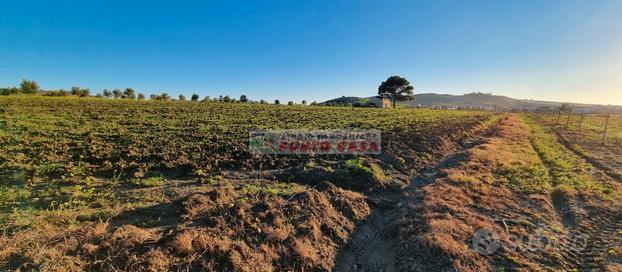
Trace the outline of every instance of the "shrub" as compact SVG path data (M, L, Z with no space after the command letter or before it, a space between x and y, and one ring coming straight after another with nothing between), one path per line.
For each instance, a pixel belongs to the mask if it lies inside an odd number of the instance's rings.
M8 88L0 88L0 95L13 95L18 94L20 93L20 89L15 87L12 87Z
M21 89L22 92L26 94L33 94L38 92L39 90L39 86L37 83L37 82L25 79L23 79L20 85Z

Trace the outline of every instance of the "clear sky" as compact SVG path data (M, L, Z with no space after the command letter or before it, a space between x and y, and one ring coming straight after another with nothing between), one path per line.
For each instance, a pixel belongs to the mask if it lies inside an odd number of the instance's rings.
M340 96L374 96L380 82L394 74L405 76L415 87L415 91L458 94L481 91L521 98L622 105L622 0L554 1L550 0L432 1L347 1L329 0L237 1L233 0L211 1L50 1L0 0L0 86L18 85L22 78L37 80L43 88L69 88L76 85L94 90L131 87L146 94L165 91L172 95L196 93L213 96L229 94L235 97L245 93L251 99L268 99L321 101Z

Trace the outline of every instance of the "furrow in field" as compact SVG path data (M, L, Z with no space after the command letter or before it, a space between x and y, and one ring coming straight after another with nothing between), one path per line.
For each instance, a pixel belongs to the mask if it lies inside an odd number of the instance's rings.
M386 272L401 271L396 264L400 243L400 239L398 235L398 228L400 220L404 217L410 206L415 202L420 201L416 193L425 184L432 181L431 177L436 176L445 165L453 163L460 158L456 155L480 143L483 136L498 118L494 117L485 124L476 126L470 129L469 133L464 134L460 137L442 140L445 144L443 154L436 165L431 164L411 177L411 182L403 194L382 193L378 195L371 195L371 199L383 199L384 205L381 205L374 210L370 219L357 226L350 238L337 257L334 271L382 271Z

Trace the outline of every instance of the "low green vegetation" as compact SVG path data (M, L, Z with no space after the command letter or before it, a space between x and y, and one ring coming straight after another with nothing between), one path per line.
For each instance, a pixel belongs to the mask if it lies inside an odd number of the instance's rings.
M72 188L69 191L67 199L58 205L59 209L63 209L81 207L101 207L106 205L113 198L113 194L110 192L100 192L95 189L97 188L89 187L91 188L86 188L80 185L77 185Z
M260 194L264 194L273 197L287 197L300 192L304 191L305 187L301 185L294 183L290 183L276 182L262 185L248 184L242 187L240 191L241 194L249 196L256 196Z
M450 168L445 170L448 175L448 179L455 182L465 183L471 186L478 186L484 184L505 186L521 192L542 192L550 189L550 179L547 168L540 159L538 153L532 148L530 129L523 119L515 115L508 115L501 119L495 118L496 123L486 122L485 126L491 128L489 138L483 143L474 148L469 150L462 162L463 167L454 169Z
M53 234L61 241L76 244L75 249L64 251L58 258L76 257L85 263L91 262L94 253L65 238L70 237L68 229L89 230L91 225L104 225L97 237L108 236L107 240L92 240L91 249L108 242L115 243L110 237L123 225L147 227L186 227L177 209L192 194L202 194L205 206L198 205L197 213L202 213L215 203L224 207L221 221L208 218L197 222L207 229L232 219L230 212L249 212L259 215L244 224L275 239L282 241L292 229L260 229L262 218L252 207L263 208L261 201L277 203L323 203L328 206L272 209L289 217L342 220L340 213L327 216L321 212L337 201L355 217L365 218L367 206L362 195L342 189L364 190L382 188L393 182L379 165L380 158L333 155L311 160L306 156L253 155L247 150L249 131L255 129L375 129L382 131L383 153L393 154L396 162L406 164L405 158L433 152L437 138L487 120L494 114L484 112L436 110L343 108L337 107L286 106L243 103L172 101L167 100L103 99L73 96L48 97L27 95L0 96L0 234L0 242L35 244L37 249L46 247L47 237ZM15 246L14 252L0 258L1 265L13 267L13 256L49 256L39 251L24 253L21 246ZM246 238L235 233L239 228L213 230L220 235L234 229L235 239ZM313 216L301 216L290 211L313 214ZM353 200L359 205L344 205ZM29 260L17 260L17 266ZM337 190L326 181L342 188ZM318 223L317 229L326 226Z
M520 190L529 192L540 191L549 187L550 177L547 168L535 161L533 164L513 167L508 167L500 170L499 173L505 180L510 187Z
M129 180L129 183L137 187L147 188L148 187L156 187L161 186L168 180L162 175L156 175L158 176L154 176L145 178L133 178Z
M550 113L548 114L540 114L532 116L541 123L549 127L556 127L565 129L570 131L579 132L593 141L601 142L605 127L607 127L607 134L605 139L607 143L615 144L619 145L622 144L622 114L588 114L572 113L569 117L567 113L560 114L558 119L557 113Z
M303 189L301 178L318 177L318 182L326 180L336 184L346 182L348 186L366 188L371 182L382 185L389 179L378 165L362 158L353 158L332 166L317 165L303 157L251 156L247 150L248 132L252 129L379 129L383 136L383 152L401 154L403 146L416 146L425 154L426 138L448 129L488 120L493 114L483 112L403 109L387 110L356 108L293 106L242 103L171 101L163 100L107 99L84 97L73 95L53 97L21 94L13 96L0 96L0 193L0 219L3 225L14 225L17 219L36 217L42 214L53 214L61 217L74 213L86 213L91 209L105 210L116 205L129 207L144 200L139 198L119 199L122 190L137 188L163 190L169 175L183 173L180 179L197 179L200 185L218 185L223 183L222 171L229 170L243 171L252 169L279 168L309 164L304 167L310 172L292 179L292 183L278 183L267 185L250 184L242 189L247 197L257 194L287 197ZM160 200L152 199L147 202L153 205Z
M561 144L551 130L538 122L532 118L527 118L528 122L532 129L533 135L532 142L534 147L549 170L552 185L557 189L564 191L575 192L591 193L607 197L612 197L615 191L613 187L608 183L603 180L598 180L599 176L595 176L593 167L581 159L571 151Z
M25 171L30 179L40 177L60 176L68 179L75 176L90 175L114 180L132 178L136 173L158 171L165 174L182 172L191 175L200 173L205 176L216 174L221 170L245 170L264 167L265 156L248 156L248 131L256 129L379 129L383 134L383 142L396 144L382 146L383 151L399 153L398 143L417 140L423 146L420 139L441 129L462 126L486 119L493 114L483 112L399 109L391 110L302 106L290 107L261 104L239 104L215 102L152 101L124 100L70 97L14 96L0 96L0 123L6 136L0 138L0 170L9 169ZM291 156L284 159L276 159L269 164L273 167L301 164L301 158Z

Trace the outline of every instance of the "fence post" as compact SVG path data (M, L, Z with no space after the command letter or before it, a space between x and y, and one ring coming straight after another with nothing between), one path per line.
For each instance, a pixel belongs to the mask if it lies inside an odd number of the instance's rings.
M566 128L568 128L570 124L571 113L572 111L570 108L568 111L568 116L566 124Z
M579 128L580 132L582 129L583 123L585 115L585 112L583 112L582 111L580 121Z
M604 143L606 139L607 129L608 131L608 125L610 117L610 114L607 114L606 121L605 120L605 125L602 138L602 142Z
M559 109L557 115L557 124L559 124L560 120L561 113L561 109Z

